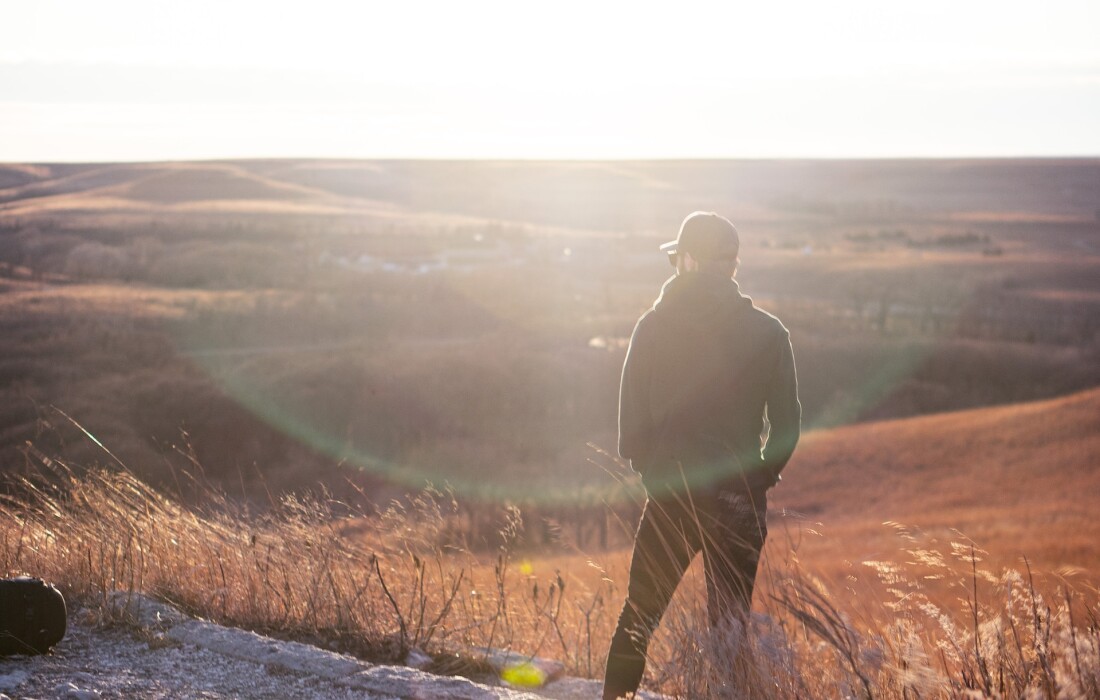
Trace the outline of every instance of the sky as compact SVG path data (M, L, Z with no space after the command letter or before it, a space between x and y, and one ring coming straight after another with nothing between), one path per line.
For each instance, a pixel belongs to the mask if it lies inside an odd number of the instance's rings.
M1100 3L1095 0L1001 1L996 0L703 2L649 3L590 0L538 3L519 0L305 2L118 0L0 0L0 162L129 161L288 157L393 158L740 158L1100 156Z

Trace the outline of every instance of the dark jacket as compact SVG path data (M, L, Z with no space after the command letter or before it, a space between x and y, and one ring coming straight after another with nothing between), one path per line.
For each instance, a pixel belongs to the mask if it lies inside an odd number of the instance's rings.
M742 295L735 280L689 271L668 279L653 307L642 316L635 327L623 369L619 411L619 452L639 472L648 488L683 482L685 476L692 487L719 484L761 491L773 485L792 454L800 434L801 407L798 400L794 360L787 328L775 317L755 307L750 298ZM766 445L761 447L765 410L771 426Z

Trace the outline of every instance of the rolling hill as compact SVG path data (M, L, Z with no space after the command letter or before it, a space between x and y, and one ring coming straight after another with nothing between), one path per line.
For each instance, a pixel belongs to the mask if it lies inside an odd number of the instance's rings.
M83 212L143 212L152 216L226 210L226 202L236 202L233 213L258 215L307 213L369 216L378 213L421 220L425 214L461 221L468 217L582 230L636 230L668 217L673 224L688 210L704 208L738 212L740 221L841 219L857 221L1016 221L1090 224L1096 221L1095 183L1100 164L1096 159L832 161L630 161L619 162L439 161L332 161L308 159L96 164L0 164L0 217ZM207 203L205 207L180 208L179 204Z
M633 161L611 162L260 160L170 163L0 164L0 471L21 467L26 441L40 439L41 407L59 406L93 428L127 462L150 465L150 479L165 476L161 456L183 428L208 471L238 485L243 470L297 489L313 483L318 463L334 470L350 454L366 455L422 475L481 483L487 473L595 489L605 474L590 467L586 444L613 444L616 382L630 329L670 271L655 248L693 208L728 211L743 229L746 250L738 278L759 305L783 319L794 339L807 429L862 424L808 435L776 503L827 523L837 546L889 534L880 524L890 519L942 533L956 527L983 545L1070 563L1099 560L1089 536L1098 407L1094 394L1029 405L1100 384L1099 158L888 161ZM87 456L59 438L57 456L79 462ZM308 424L314 442L288 448Z
M942 539L960 540L964 534L990 553L990 558L1004 564L1017 564L1023 555L1039 566L1100 569L1100 545L1097 506L1100 501L1100 390L1093 389L1061 398L842 427L808 434L785 473L783 484L776 490L773 506L822 523L827 542L820 555L856 560L875 556L879 549L897 548L892 528L882 526L887 522L901 523Z

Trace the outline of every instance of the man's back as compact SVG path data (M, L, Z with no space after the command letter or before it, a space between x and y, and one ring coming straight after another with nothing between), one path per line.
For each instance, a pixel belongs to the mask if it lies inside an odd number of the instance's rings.
M666 476L674 463L694 465L699 485L740 474L769 486L787 460L798 438L800 411L796 395L794 368L788 333L779 320L756 307L740 293L736 282L727 277L698 272L676 275L666 283L654 307L638 321L624 368L620 401L620 452L651 484ZM772 428L764 458L759 445L766 406Z

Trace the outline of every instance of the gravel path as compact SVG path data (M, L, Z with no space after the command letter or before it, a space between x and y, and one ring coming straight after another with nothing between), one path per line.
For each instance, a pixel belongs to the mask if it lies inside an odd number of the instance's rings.
M112 698L142 700L164 699L279 698L307 698L371 700L449 698L473 700L585 700L599 697L599 682L565 677L532 693L475 683L464 678L438 677L411 668L375 665L304 644L283 641L186 617L171 607L139 597L121 599L132 612L135 624L106 627L92 624L92 616L78 611L71 615L67 635L49 656L0 658L0 698L87 700Z
M0 659L0 691L13 698L60 698L75 700L102 698L164 699L171 698L367 698L362 691L340 686L328 678L291 672L271 665L227 657L207 649L185 645L125 628L94 629L77 624L70 626L65 638L49 656Z

